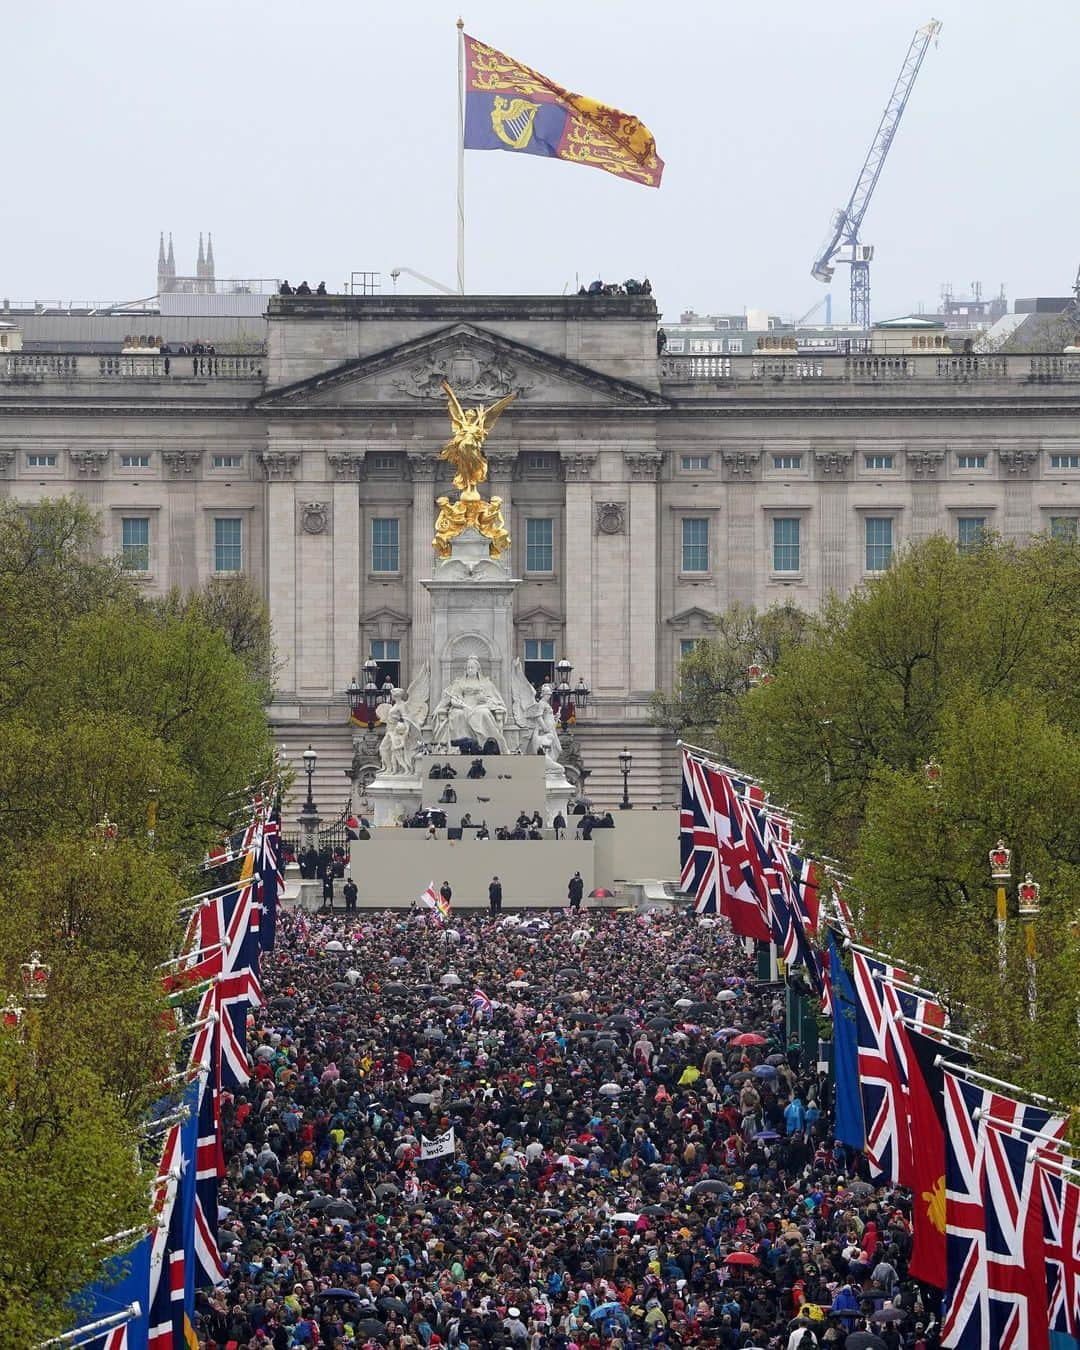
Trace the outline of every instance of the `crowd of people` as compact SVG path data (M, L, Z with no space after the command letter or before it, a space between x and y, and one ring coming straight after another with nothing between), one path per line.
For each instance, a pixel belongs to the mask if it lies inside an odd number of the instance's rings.
M431 1350L510 1346L522 1350L622 1350L639 1346L912 1348L935 1347L931 1295L906 1279L911 1199L898 1190L870 1185L863 1167L831 1134L827 1079L784 1032L783 986L756 983L744 947L718 922L672 913L581 912L574 906L541 914L453 914L446 925L420 910L279 919L277 947L263 959L264 1004L250 1018L251 1084L221 1101L228 1168L220 1193L220 1239L229 1281L200 1304L200 1344L210 1347Z
M288 295L309 296L313 294L320 296L324 296L328 294L326 283L321 280L313 291L306 279L294 287L285 278L279 288L279 295Z

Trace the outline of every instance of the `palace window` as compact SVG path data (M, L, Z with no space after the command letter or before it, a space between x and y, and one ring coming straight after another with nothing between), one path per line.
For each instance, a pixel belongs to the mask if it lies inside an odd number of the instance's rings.
M704 639L699 638L683 638L679 640L679 657L680 661L684 660L691 655L696 648Z
M530 683L537 687L546 682L554 683L555 671L555 643L553 639L526 639L524 643L524 672Z
M773 521L773 571L779 573L798 573L801 568L801 520L797 517L775 517Z
M234 573L242 571L242 520L238 517L219 517L214 520L214 548L213 569L215 573Z
M121 562L124 570L135 572L147 572L149 568L149 518L144 516L137 517L121 517Z
M396 688L400 683L401 676L400 643L399 639L374 639L370 645L370 655L378 664L378 672L375 682L381 687L388 678Z
M683 454L681 458L681 470L686 471L696 471L707 472L711 470L711 455L705 454Z
M57 465L57 454L27 454L26 459L27 468L36 468L40 469L49 468L55 468Z
M1057 541L1075 544L1078 539L1078 520L1076 516L1055 516L1050 518L1050 529L1051 537Z
M681 521L682 544L681 571L685 573L707 573L709 569L709 522L707 518L699 517L687 517Z
M962 516L957 518L957 543L960 552L965 554L973 552L985 539L987 521L985 516Z
M957 468L969 470L984 470L987 466L987 454L966 454L962 453L957 455Z
M870 572L878 572L885 571L891 563L893 552L893 519L889 517L867 517L864 522L865 542L865 571Z
M372 518L372 573L398 573L400 568L399 520L395 518Z
M149 454L132 454L122 453L120 456L120 467L124 469L145 469L150 467L150 458Z
M1051 453L1050 458L1050 469L1067 470L1075 470L1080 469L1080 454L1072 453Z
M774 454L772 458L774 470L800 470L802 466L802 454Z
M242 466L242 456L238 454L214 454L211 458L211 465L213 469L220 470L239 470Z
M526 522L526 573L551 573L553 569L553 519L546 517L527 517Z
M894 466L894 456L891 454L866 454L864 460L866 470L892 470Z

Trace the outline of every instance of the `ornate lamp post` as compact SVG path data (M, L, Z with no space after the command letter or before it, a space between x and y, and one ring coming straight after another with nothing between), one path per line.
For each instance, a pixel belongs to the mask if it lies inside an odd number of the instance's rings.
M18 1033L26 1010L17 1004L14 996L10 996L5 1004L0 1010L0 1029L6 1032Z
M576 688L571 687L572 664L565 656L556 665L556 680L552 702L560 728L565 731L576 721L577 711L586 706L590 691L581 677Z
M49 981L51 976L51 966L41 960L40 953L36 950L31 952L29 960L21 965L21 971L25 996L32 1001L41 1002L47 997Z
M631 753L624 747L618 756L620 769L623 779L623 796L620 805L620 809L624 810L633 809L628 793L628 780L633 761Z
M306 848L315 846L315 833L321 820L312 793L312 781L318 759L317 753L310 744L302 755L304 771L307 776L307 798L298 817L298 821L303 831Z
M999 972L1003 982L1006 977L1007 971L1006 929L1007 909L1006 883L1011 880L1011 850L1007 848L1003 839L999 839L989 853L991 881L996 882L996 925L998 941L998 950Z
M1040 884L1033 880L1032 873L1026 873L1024 880L1018 887L1018 910L1020 918L1024 921L1025 947L1028 981L1028 1015L1033 1022L1036 1018L1037 1007L1036 996L1036 958L1035 923L1040 913Z

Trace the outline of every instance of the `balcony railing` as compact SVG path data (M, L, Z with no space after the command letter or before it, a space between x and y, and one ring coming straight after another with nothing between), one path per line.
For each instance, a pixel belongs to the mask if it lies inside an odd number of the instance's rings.
M265 359L262 355L163 355L150 353L100 356L24 353L0 354L0 382L23 383L110 381L258 381L262 379Z
M873 354L812 356L794 353L787 355L760 352L741 356L664 355L658 360L661 385L695 387L696 392L744 387L766 387L780 384L797 386L906 385L936 386L956 385L1080 383L1080 354L1032 355L914 353L909 355Z

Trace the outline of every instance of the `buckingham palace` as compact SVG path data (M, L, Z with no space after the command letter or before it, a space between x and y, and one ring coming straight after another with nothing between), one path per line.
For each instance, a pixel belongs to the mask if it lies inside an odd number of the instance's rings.
M650 720L650 694L673 683L680 658L710 630L710 616L730 604L790 601L808 610L883 570L905 541L943 532L963 545L988 530L1016 540L1046 531L1075 536L1080 509L1080 355L1064 350L973 354L892 331L887 348L816 356L782 350L703 356L659 351L657 306L651 296L282 295L245 322L250 341L178 342L179 327L161 316L152 335L101 342L24 342L17 313L0 312L0 493L17 500L77 492L102 516L104 540L151 592L199 586L214 574L245 572L266 592L282 666L269 716L294 759L310 742L320 754L316 793L324 817L347 801L349 773L377 762L377 748L350 724L348 692L374 658L380 681L407 684L430 644L434 507L453 470L436 459L446 434L446 379L465 405L517 394L487 444L490 493L500 496L511 540L516 654L537 683L565 658L589 694L573 732L593 797L606 806L620 799L620 751L632 752L631 798L640 807L674 800L675 746ZM213 337L215 319L186 319L182 335Z

